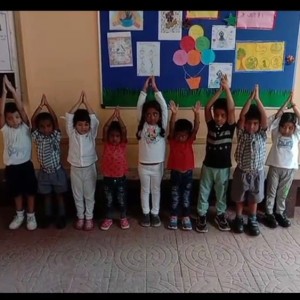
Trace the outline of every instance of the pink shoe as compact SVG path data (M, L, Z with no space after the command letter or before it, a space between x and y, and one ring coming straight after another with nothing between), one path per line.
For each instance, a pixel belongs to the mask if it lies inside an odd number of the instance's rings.
M100 228L102 230L108 230L111 226L113 223L112 219L104 219L104 220L101 225Z
M74 225L75 229L80 230L82 230L84 226L84 219L77 219L77 220Z
M121 230L122 229L128 229L130 226L127 218L122 218L120 221Z
M87 220L85 221L83 229L86 231L89 231L93 229L94 227L94 223L92 219Z

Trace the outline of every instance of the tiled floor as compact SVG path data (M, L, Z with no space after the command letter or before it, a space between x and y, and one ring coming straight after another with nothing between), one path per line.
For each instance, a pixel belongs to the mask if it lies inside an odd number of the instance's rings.
M8 230L7 225L13 213L12 209L3 207L0 212L0 292L110 292L140 292L144 293L163 292L175 293L179 292L194 293L219 292L300 292L300 208L296 208L296 212L292 227L286 229L278 228L274 230L261 226L261 235L257 237L250 237L245 234L238 235L230 232L221 232L210 222L209 232L204 234L194 232L185 232L181 230L171 231L162 226L158 228L143 228L138 225L136 218L130 218L131 229L122 231L115 223L107 233L96 228L90 232L77 231L72 228L71 219L66 229L58 230L54 228L44 229L28 232L24 227L15 231ZM161 217L167 222L167 212Z

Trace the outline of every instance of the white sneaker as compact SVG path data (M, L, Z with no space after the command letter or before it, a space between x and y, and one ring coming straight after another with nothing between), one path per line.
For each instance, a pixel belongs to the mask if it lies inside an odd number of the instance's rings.
M34 214L32 215L27 215L27 229L30 230L35 230L37 228L37 224L36 219Z
M15 215L13 220L9 225L9 229L14 230L19 228L22 224L24 220L24 215L20 216L21 215Z

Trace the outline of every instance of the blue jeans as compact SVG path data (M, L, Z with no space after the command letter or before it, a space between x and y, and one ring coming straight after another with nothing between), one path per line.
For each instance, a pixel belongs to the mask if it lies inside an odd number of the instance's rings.
M190 214L191 195L193 179L192 175L194 170L189 170L184 173L179 172L171 169L171 190L172 188L171 195L171 216L178 216L180 205L182 205L182 213L183 217L191 215Z
M113 215L113 210L114 200L116 199L119 206L121 217L121 218L125 218L126 217L127 205L126 196L127 198L127 181L125 176L117 178L109 177L104 177L103 181L104 181L105 204L105 217L111 219Z

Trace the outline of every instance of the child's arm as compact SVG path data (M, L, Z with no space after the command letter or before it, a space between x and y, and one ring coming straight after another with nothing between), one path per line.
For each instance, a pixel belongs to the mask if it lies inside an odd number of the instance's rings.
M2 87L3 85L1 101L0 106L0 127L2 128L5 124L5 114L4 114L6 99L7 95L7 91L5 83L6 74L5 76L4 74L3 78Z
M44 94L43 94L40 104L36 109L33 114L31 118L31 123L32 131L36 130L37 129L35 120L36 120L37 115L41 112L42 109L45 104L44 99Z
M89 114L95 114L95 113L87 100L86 94L85 91L81 92L83 93L82 103L84 104Z
M252 91L254 92L252 92L250 97L246 102L243 107L240 113L240 114L237 126L241 129L244 128L245 118L246 113L248 112L252 101L254 98L255 94L255 90Z
M295 102L294 101L294 93L292 92L289 99L290 99L290 103L295 114L298 119L298 125L300 122L300 111L298 107L297 107Z
M227 105L227 109L228 119L227 117L228 124L230 124L231 125L235 123L235 106L233 98L228 83L227 75L226 75L222 78L221 83L221 85L223 89L224 89L226 93Z
M46 94L43 94L44 102L44 104L47 108L54 121L54 128L55 130L59 130L59 126L58 119L55 112L54 111L47 100L46 96L44 95Z
M280 107L275 115L275 119L280 118L284 112L284 110L288 107L288 103L289 105L291 98L291 94L288 98L281 107Z
M257 105L261 115L261 120L260 125L262 129L266 130L268 127L268 118L266 112L266 111L260 99L259 92L259 87L257 84L255 87L255 99L257 103Z
M146 100L147 92L149 85L149 84L151 77L148 77L145 82L143 87L140 93L137 103L137 113L138 121L140 121L141 117L143 104L144 104Z
M21 117L22 121L29 127L30 127L30 125L28 117L26 113L23 105L21 99L20 95L16 92L16 90L6 76L5 75L4 81L5 79L5 83L8 89L12 94L15 101L16 105Z
M102 141L105 142L107 142L107 135L108 129L113 120L116 118L116 108L111 116L106 122L103 127L102 137Z
M83 101L83 91L82 91L78 100L71 108L68 113L70 114L74 114L77 109L79 108Z
M192 109L194 113L194 125L192 135L192 136L195 140L198 130L199 130L200 122L200 113L201 105L200 101L197 101L195 105Z
M169 106L172 113L171 116L169 123L169 139L173 139L174 137L174 130L176 119L177 114L179 106L177 103L177 106L173 100L170 100Z
M219 89L213 96L206 105L205 108L205 122L207 123L213 119L212 112L211 113L212 107L215 102L220 96L222 93L223 89L222 85Z
M121 139L123 143L127 142L127 129L121 117L119 107L117 107L116 110L116 119L117 117L119 124L120 122L122 137L121 135Z
M162 127L166 130L168 118L168 108L165 100L162 94L159 90L157 86L155 81L155 77L153 75L151 78L151 85L155 93L155 97L156 101L160 104L162 112Z

